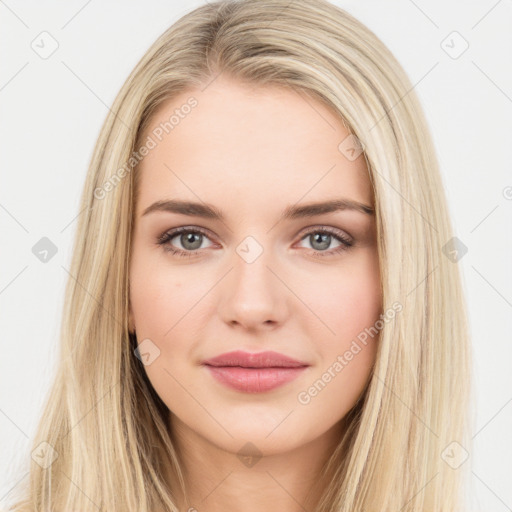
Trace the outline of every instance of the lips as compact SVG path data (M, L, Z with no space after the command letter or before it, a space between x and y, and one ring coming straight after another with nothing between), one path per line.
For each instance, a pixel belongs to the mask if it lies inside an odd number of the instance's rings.
M241 351L234 351L217 356L206 361L203 364L217 381L226 386L239 392L258 393L270 391L287 383L298 377L310 365L276 352L268 351L255 354Z

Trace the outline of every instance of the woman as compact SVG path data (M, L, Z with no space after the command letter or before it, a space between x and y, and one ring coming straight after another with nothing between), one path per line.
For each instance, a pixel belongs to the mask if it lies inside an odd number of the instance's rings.
M157 40L127 78L100 133L85 184L65 304L60 363L33 446L29 487L12 510L183 510L390 511L461 511L468 431L470 349L459 269L449 256L452 230L432 141L417 97L398 62L373 33L344 11L322 0L244 0L209 3L185 15Z

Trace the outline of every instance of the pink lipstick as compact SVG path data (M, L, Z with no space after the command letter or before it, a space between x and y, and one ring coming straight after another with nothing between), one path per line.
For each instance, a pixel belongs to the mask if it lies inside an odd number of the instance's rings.
M298 377L310 364L305 363L273 351L268 351L257 353L251 353L240 351L234 351L217 356L203 362L215 379L227 386L242 392L255 393L269 391L285 384Z

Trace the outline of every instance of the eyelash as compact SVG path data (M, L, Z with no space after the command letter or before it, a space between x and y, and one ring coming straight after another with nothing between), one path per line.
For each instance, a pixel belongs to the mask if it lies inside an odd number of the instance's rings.
M183 226L166 231L161 236L157 238L157 245L162 246L163 250L172 254L178 257L193 257L202 251L199 249L192 251L184 251L173 247L167 243L179 234L184 233L188 233L201 234L209 238L207 233L201 229ZM338 254L349 249L353 246L353 241L343 235L336 229L325 227L314 229L307 232L301 237L301 241L308 236L318 233L331 235L342 244L338 247L327 251L320 251L312 250L315 255L320 257L331 256Z

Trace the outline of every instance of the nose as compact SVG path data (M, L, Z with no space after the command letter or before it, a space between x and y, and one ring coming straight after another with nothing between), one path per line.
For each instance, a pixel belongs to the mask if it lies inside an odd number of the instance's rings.
M275 264L267 254L265 250L255 261L246 260L235 252L233 259L233 268L223 281L220 293L218 311L223 321L229 325L242 327L248 330L265 330L274 329L283 323L289 314L290 291L283 283L286 279L278 274L283 274L277 268Z

